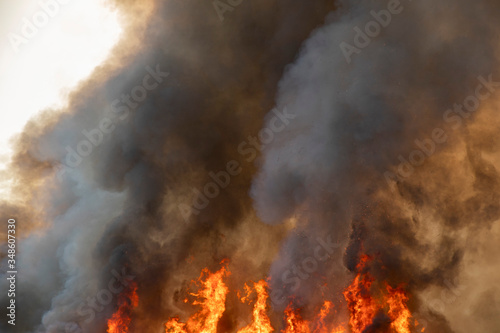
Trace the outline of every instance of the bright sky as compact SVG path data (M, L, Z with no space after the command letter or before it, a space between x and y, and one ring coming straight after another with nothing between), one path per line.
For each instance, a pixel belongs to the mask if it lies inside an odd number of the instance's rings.
M5 168L5 163L9 160L11 153L8 142L12 135L21 131L28 119L38 112L48 107L61 106L65 104L65 93L90 74L93 69L103 61L120 36L121 30L116 13L105 6L105 0L0 0L0 106L0 170ZM22 29L26 24L25 19L33 23L39 23L38 31L18 45L17 53L9 38L15 34L23 39L30 31L26 27L24 36ZM40 3L57 3L59 8L47 7L53 16L44 15ZM5 194L8 188L8 183L0 183L0 194ZM44 17L48 19L46 25L43 21Z

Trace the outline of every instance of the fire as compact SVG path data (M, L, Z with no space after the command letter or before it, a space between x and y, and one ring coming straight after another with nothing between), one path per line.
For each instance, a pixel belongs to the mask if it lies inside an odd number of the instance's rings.
M394 288L384 282L377 283L366 269L372 260L370 256L363 256L357 267L358 272L353 281L343 292L350 315L349 322L350 329L346 329L343 325L333 325L334 320L333 303L329 300L324 301L316 316L308 320L301 317L301 309L293 307L293 301L288 305L284 314L284 327L280 333L364 333L374 322L376 316L383 313L390 322L385 330L391 333L411 333L411 314L407 305L409 297L403 286ZM219 271L212 273L207 269L203 270L199 278L193 282L201 286L197 293L190 293L197 298L191 304L201 306L199 311L193 315L184 323L177 317L170 318L165 325L165 333L216 333L219 321L226 309L225 303L229 291L224 279L231 274L227 268L227 262L223 262L223 266ZM264 279L250 285L245 284L243 297L238 293L239 299L244 303L253 304L252 319L250 323L239 329L236 333L270 333L275 331L269 316L268 293L268 284ZM385 288L378 288L379 285L385 285Z
M267 314L267 301L268 297L267 288L267 284L264 280L260 280L260 281L254 284L254 289L257 295L253 310L253 319L252 323L245 327L239 330L238 333L269 333L274 331L269 318ZM244 302L246 301L251 293L251 289L245 284L245 288L247 292L247 296L240 299Z
M387 285L389 310L388 313L392 321L391 326L397 333L410 333L410 321L411 315L406 303L409 299L404 290L400 288L393 288Z
M326 333L327 331L327 327L325 321L326 318L329 314L333 306L333 303L329 301L325 301L319 313L315 322L317 322L313 325L314 329L313 328L312 333Z
M391 321L392 332L397 333L411 333L410 325L411 314L406 304L409 298L403 287L393 288L386 283L386 293L382 292L379 300L373 297L372 285L375 279L367 272L363 272L365 268L372 259L370 256L363 256L360 261L357 267L358 272L352 284L345 289L344 296L348 304L350 315L349 323L351 328L352 333L362 333L366 328L372 324L373 320L378 312L383 311L388 307L387 314Z
M341 324L339 327L333 329L330 333L347 333L347 332Z
M325 321L325 320L330 313L330 312L333 307L333 303L329 301L325 301L315 321L316 323L314 327L315 327L312 331L312 333L347 333L343 326L344 325L339 325L334 328L330 330L329 330L328 326Z
M108 321L108 326L107 333L128 333L131 320L131 313L134 308L138 306L139 300L137 293L137 284L131 281L126 291L121 293L118 298L118 308L117 310Z
M359 333L363 332L365 328L371 324L378 310L375 302L371 295L371 287L374 279L369 276L369 274L359 272L355 278L352 284L345 289L344 296L348 304L351 316L349 322L352 333ZM367 256L363 256L360 261L357 267L357 271L362 271L371 258Z
M166 325L166 331L167 333L169 332L176 333L187 332L186 325L185 323L179 322L181 320L177 317L173 317L175 318L171 318L165 325Z
M216 333L218 322L225 310L225 304L228 288L223 279L230 274L227 270L227 261L222 261L223 266L219 271L212 273L207 269L203 270L198 281L201 285L201 290L197 293L190 293L197 298L192 304L201 306L200 310L189 318L186 324L179 322L179 318L172 318L165 324L166 328L165 333ZM203 279L204 275L207 278Z
M199 293L190 293L197 298L192 304L197 305L201 305L201 309L196 313L190 317L186 323L181 322L178 317L171 317L165 325L165 333L217 333L217 325L225 310L225 305L226 297L229 291L223 279L231 273L227 269L227 262L223 262L224 266L217 273L212 273L205 268L199 278L194 282L201 285ZM246 326L238 330L237 333L270 333L275 331L268 315L269 308L268 303L268 283L264 280L260 280L251 287L246 284L244 285L245 292L242 297L238 292L238 296L243 303L251 303L251 295L255 293L255 299L253 304L252 317L252 321ZM285 318L286 326L282 333L347 333L342 326L337 327L329 330L324 319L328 316L334 305L329 301L325 301L316 318L312 321L304 320L299 313L301 309L293 309L291 302L285 311Z
M286 317L286 325L287 323L286 329L281 332L286 333L310 333L309 326L309 322L302 319L298 311L298 310L292 308L291 303L285 311Z
M311 321L309 321L302 319L298 310L294 310L290 303L285 312L286 329L281 332L284 333L347 333L342 325L339 325L333 328L329 328L329 326L326 322L326 318L330 315L330 312L333 307L333 303L329 301L325 301L322 306L317 316Z

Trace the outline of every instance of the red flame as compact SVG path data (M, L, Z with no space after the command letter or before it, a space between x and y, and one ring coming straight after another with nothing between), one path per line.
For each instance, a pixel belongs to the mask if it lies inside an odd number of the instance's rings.
M117 310L108 321L108 326L107 333L128 333L131 320L131 314L133 309L138 306L139 300L137 293L137 284L134 282L129 282L129 285L126 291L122 292L118 297L118 308Z

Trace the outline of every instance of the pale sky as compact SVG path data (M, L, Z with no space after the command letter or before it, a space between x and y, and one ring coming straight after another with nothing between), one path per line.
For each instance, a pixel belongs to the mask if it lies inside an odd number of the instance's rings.
M12 135L20 132L28 119L41 110L50 107L64 106L65 102L65 94L81 80L88 76L94 68L106 58L110 50L118 40L121 30L116 13L107 8L104 0L58 0L67 4L61 4L56 0L43 0L39 1L27 0L0 0L0 106L0 170L4 169L11 154L8 142ZM24 39L22 28L26 25L24 19L32 23L37 19L40 27L32 36L25 39L16 52L9 39L9 34L14 34ZM49 11L53 10L52 17L43 13L40 3L47 3L51 2L59 3L59 8L49 7ZM0 194L5 195L8 188L8 182L0 183ZM48 19L44 25L44 17Z

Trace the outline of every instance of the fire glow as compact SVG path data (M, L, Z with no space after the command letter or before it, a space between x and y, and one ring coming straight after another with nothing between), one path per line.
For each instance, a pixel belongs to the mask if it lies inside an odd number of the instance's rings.
M363 255L357 267L358 272L353 281L343 292L349 313L349 323L335 323L334 318L335 314L333 301L325 300L315 317L310 320L303 319L301 315L301 309L294 307L291 301L284 312L282 333L357 333L370 332L405 333L416 332L418 323L413 320L407 305L409 297L403 286L393 287L383 281L386 290L374 290L376 280L365 270L373 258ZM199 310L188 318L187 322L182 322L179 317L172 317L165 324L165 333L218 333L218 324L226 309L226 300L230 291L226 284L225 280L231 274L228 268L228 260L221 262L222 267L214 274L205 268L198 279L191 282L199 287L198 292L189 294L196 300L189 302L187 298L183 301L199 307ZM264 279L250 285L245 284L243 296L238 291L238 296L241 302L247 304L253 304L252 321L240 329L236 333L268 333L277 331L272 325L269 314L268 293L268 284ZM138 304L137 285L130 290L120 296L118 309L108 322L108 333L128 333L131 320L131 313Z

